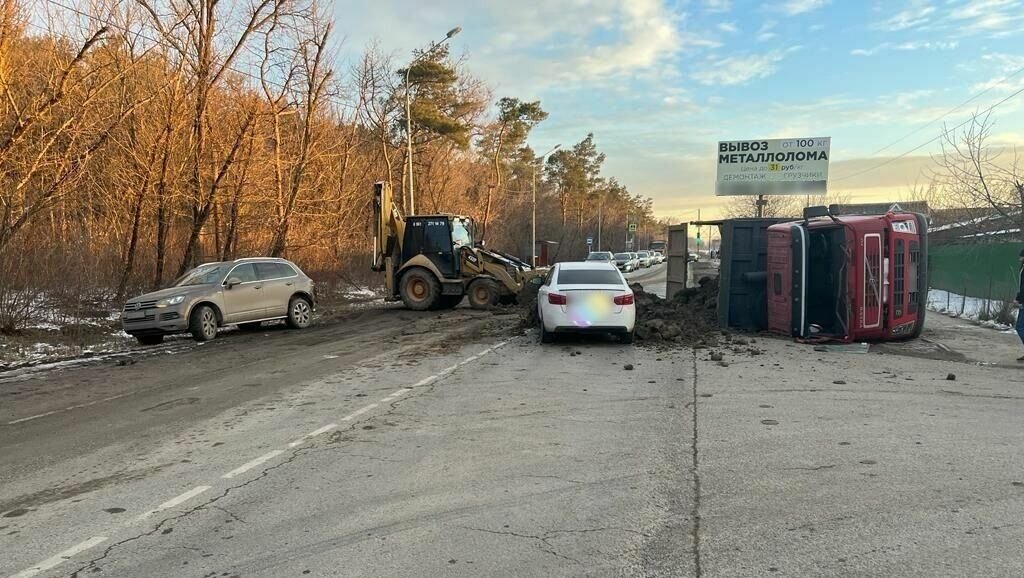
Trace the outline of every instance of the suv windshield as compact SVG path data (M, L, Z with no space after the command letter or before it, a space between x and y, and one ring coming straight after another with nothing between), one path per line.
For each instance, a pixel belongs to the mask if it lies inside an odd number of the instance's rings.
M226 270L226 265L217 264L215 265L208 265L199 267L190 271L176 281L173 285L175 287L213 284L218 283Z
M616 253L615 255L615 259L620 260L627 260L632 258L630 254L628 253Z

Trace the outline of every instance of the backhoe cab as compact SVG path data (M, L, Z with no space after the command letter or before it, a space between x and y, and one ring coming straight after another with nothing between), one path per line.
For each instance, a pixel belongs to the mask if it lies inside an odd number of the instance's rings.
M492 307L500 302L510 303L531 278L543 275L545 271L536 270L526 263L509 255L485 249L474 241L474 223L470 217L447 215L421 215L404 217L394 202L390 185L376 182L373 203L375 223L373 270L385 272L385 301L396 301L401 299L408 308L418 310L455 308L466 295L472 308L483 309Z

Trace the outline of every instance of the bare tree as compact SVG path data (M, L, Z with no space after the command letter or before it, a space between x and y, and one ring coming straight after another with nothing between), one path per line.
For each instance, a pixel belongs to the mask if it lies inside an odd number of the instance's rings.
M938 166L936 181L943 193L955 206L963 208L987 207L1020 230L1024 229L1024 172L1021 168L1016 149L1009 150L989 145L988 141L994 124L989 113L984 115L974 115L968 123L959 130L946 128L942 136L942 154L936 158Z
M193 99L191 158L191 227L178 273L183 274L196 260L200 235L213 209L218 187L231 165L221 163L216 175L207 175L208 152L208 111L211 92L231 69L239 55L252 37L272 23L292 3L288 0L259 0L248 5L233 39L227 40L220 30L222 22L218 0L166 0L160 4L155 0L136 0L150 16L150 22L165 43L174 48L181 59L188 63L192 73L192 84L189 91ZM225 159L233 159L242 141L236 140ZM245 124L246 131L254 116L249 115ZM244 138L245 131L238 131L239 139ZM222 48L216 45L215 40L223 43Z

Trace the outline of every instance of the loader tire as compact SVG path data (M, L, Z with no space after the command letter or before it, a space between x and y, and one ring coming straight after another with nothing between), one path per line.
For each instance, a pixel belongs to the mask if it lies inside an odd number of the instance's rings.
M498 302L500 295L497 283L489 279L479 279L470 283L467 293L470 306L474 309L492 309Z
M400 295L406 307L413 310L422 311L434 308L441 297L441 286L437 278L430 272L421 268L413 268L402 275L400 285Z

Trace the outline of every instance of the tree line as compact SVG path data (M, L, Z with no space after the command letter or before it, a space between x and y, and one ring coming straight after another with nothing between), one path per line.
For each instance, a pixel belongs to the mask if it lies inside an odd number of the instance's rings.
M591 133L541 159L528 142L531 131L549 116L540 103L507 96L499 98L471 72L469 60L451 55L446 46L431 45L405 58L369 45L354 62L340 62L333 53L341 36L328 11L314 0L146 0L73 3L0 0L0 310L25 310L34 295L103 296L114 302L133 292L162 286L198 263L255 255L286 256L325 283L369 283L372 183L389 180L406 208L410 202L408 148L413 150L411 167L417 213L455 213L473 216L486 243L529 257L533 186L537 186L538 239L557 241L559 258L579 257L601 218L606 249L623 249L628 221L638 223L649 237L660 237L650 202L601 172L604 157ZM10 330L17 324L0 314L0 328ZM405 95L409 95L411 124L406 122Z

